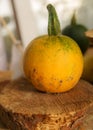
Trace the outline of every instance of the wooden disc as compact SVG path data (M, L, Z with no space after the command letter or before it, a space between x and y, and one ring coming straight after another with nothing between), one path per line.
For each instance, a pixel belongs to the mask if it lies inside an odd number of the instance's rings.
M43 93L36 90L26 79L22 78L15 81L12 81L6 84L2 83L3 84L0 84L1 91L0 96L0 117L2 121L6 124L8 128L15 130L58 130L60 129L65 130L65 128L69 128L69 130L75 127L77 123L77 122L81 120L89 109L93 108L93 86L87 82L83 80L80 80L76 86L71 90L67 92L63 93L54 94L48 93Z

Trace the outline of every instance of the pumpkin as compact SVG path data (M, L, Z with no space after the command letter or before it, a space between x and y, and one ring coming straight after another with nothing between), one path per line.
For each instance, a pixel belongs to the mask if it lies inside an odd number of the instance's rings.
M89 40L86 36L85 33L87 30L87 29L84 25L80 24L78 24L76 20L75 13L74 14L71 20L71 24L66 26L62 31L62 34L65 35L69 36L70 37L76 41L80 48L83 54L85 53L89 46Z
M45 92L55 93L64 92L69 90L75 86L79 80L81 76L83 69L83 58L82 53L77 43L72 39L66 36L62 35L61 34L60 24L58 19L56 11L53 5L49 4L47 7L49 13L48 30L48 35L46 35L40 36L32 40L28 45L26 49L24 54L23 65L24 73L26 77L33 85L37 90Z
M93 47L90 47L87 51L84 56L84 67L83 72L81 77L85 80L93 84Z

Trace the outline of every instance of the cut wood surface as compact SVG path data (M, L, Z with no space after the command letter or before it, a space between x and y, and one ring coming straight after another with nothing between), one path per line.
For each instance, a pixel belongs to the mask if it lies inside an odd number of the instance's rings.
M0 71L0 82L11 80L12 74L12 72L10 71Z
M88 39L89 39L90 43L90 45L92 45L93 47L93 29L86 31L85 34Z
M9 130L9 129L5 127L5 126L0 119L0 130Z
M74 130L78 127L79 127L82 122L87 115L88 112L93 109L93 86L87 82L83 80L80 80L76 86L71 90L67 92L63 93L55 94L47 93L43 93L38 91L32 87L31 83L29 83L26 79L22 78L15 81L10 81L10 82L6 84L2 83L0 85L0 92L1 90L0 97L0 117L3 122L6 126L12 130Z

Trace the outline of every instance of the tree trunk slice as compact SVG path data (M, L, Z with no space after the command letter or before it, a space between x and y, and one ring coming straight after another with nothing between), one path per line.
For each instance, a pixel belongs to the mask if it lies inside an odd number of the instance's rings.
M12 130L74 130L81 126L82 122L86 116L89 111L93 109L93 86L87 82L83 80L80 80L76 86L71 90L67 92L58 94L44 93L38 91L32 87L31 83L29 83L26 79L22 78L15 81L12 81L6 84L2 83L0 85L0 92L1 90L0 97L0 117L4 124L5 123L8 128Z
M8 129L7 129L3 123L2 123L0 119L0 130L10 130Z
M8 81L11 80L12 74L12 72L10 71L0 71L0 82Z

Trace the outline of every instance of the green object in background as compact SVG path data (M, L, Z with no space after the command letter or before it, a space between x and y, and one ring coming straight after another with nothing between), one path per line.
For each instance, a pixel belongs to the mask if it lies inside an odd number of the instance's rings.
M83 54L85 53L89 46L89 41L87 37L85 35L86 30L87 32L87 28L84 26L80 24L78 24L76 23L75 12L71 20L71 24L67 26L62 30L62 34L65 35L69 36L70 37L75 40L78 44Z
M13 44L11 39L9 35L7 34L8 35L4 36L4 40L5 50L7 58L8 63L12 62L11 61L11 57L12 45Z
M82 78L87 81L93 84L93 56L91 55L86 55L84 58L84 69L82 74Z

